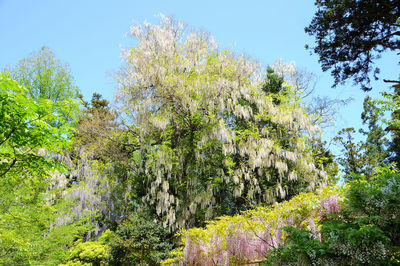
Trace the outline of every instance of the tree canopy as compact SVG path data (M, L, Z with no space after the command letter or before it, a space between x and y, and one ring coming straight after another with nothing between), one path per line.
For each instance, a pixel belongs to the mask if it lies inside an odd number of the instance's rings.
M400 32L399 28L400 8L400 0L395 0L381 1L359 0L350 1L344 0L318 0L314 2L318 9L313 18L310 25L304 29L308 34L316 38L316 45L313 49L315 53L319 55L319 61L324 71L331 69L331 73L335 79L334 86L340 84L349 79L353 79L354 83L361 86L362 90L370 90L370 74L372 73L375 79L379 73L379 68L373 66L374 60L380 58L382 52L386 50L397 51L400 49Z
M55 103L47 99L34 99L23 86L0 72L0 232L0 264L8 265L17 263L38 264L45 262L54 265L66 254L67 246L82 229L79 223L71 225L60 220L68 209L58 190L59 182L57 170L61 171L65 169L55 156L68 146L71 133L71 125L64 120L59 111L75 113L78 105L72 100L66 100ZM54 127L49 121L63 124L63 127ZM56 252L49 251L57 248Z
M25 58L18 62L16 66L8 69L7 70L11 75L13 79L17 81L27 89L29 94L34 98L37 99L41 98L50 99L54 102L70 99L78 99L79 91L71 74L70 68L68 64L62 62L56 58L54 52L48 47L44 46L38 51L32 52L29 57Z
M319 130L304 111L289 86L284 86L283 79L270 70L269 72L253 59L235 54L228 50L219 49L213 37L201 32L184 32L182 24L162 16L160 25L138 25L131 28L131 35L138 40L137 46L123 51L124 66L119 76L119 97L129 118L133 121L132 130L136 130L140 147L134 154L135 180L142 180L142 203L151 208L173 229L193 225L222 213L236 213L244 207L255 203L272 202L290 197L299 191L308 190L325 182L326 173L316 165L310 149L307 145L307 138Z

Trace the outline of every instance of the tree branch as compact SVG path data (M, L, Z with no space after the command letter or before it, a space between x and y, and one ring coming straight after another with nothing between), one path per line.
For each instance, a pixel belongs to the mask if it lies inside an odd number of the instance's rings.
M400 80L390 80L384 79L382 80L386 83L400 83Z
M15 157L13 160L13 161L6 171L3 172L0 176L1 177L5 176L11 169L15 164L17 162L17 158Z
M13 134L17 128L15 126L4 139L0 142L0 146L11 137L12 133Z

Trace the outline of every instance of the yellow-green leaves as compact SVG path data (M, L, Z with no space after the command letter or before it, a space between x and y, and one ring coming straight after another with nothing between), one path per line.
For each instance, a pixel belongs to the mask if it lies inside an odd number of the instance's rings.
M68 145L68 136L72 134L71 121L65 122L62 112L69 110L76 110L77 104L68 100L54 103L50 100L42 99L37 100L30 96L25 88L4 74L0 73L0 247L0 264L13 264L17 263L34 264L43 264L38 261L58 262L66 248L65 243L69 243L79 229L79 225L69 228L60 220L67 206L58 205L57 190L48 191L52 183L51 170L64 170L63 166L56 158L60 150ZM56 247L57 252L48 252L49 246ZM49 229L58 222L60 227ZM67 230L64 235L60 234L63 230Z
M302 193L288 201L273 205L270 207L258 207L254 209L246 211L239 215L231 216L224 216L220 217L216 220L208 222L206 228L193 228L180 231L182 249L175 254L175 258L164 262L166 264L178 261L185 264L195 265L197 263L215 263L221 265L228 263L245 264L250 264L255 261L263 261L267 256L269 251L284 241L287 235L282 229L283 227L290 226L309 230L318 238L321 217L326 211L326 202L329 200L336 204L340 204L341 198L343 195L343 189L338 187L330 187L321 189L314 193Z
M0 73L0 155L2 159L0 163L0 178L6 178L6 175L16 177L11 173L19 173L19 175L27 175L35 173L45 174L49 170L57 164L48 158L37 154L38 149L44 149L50 152L58 152L68 143L67 137L71 132L71 124L66 122L61 114L70 111L72 118L77 108L77 104L69 100L62 101L55 104L50 100L41 99L35 100L27 94L27 90L20 85L15 81Z

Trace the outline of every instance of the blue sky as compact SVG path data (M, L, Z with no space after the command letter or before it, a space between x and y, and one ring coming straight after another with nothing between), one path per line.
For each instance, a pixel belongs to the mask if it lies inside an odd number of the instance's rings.
M316 89L318 94L341 99L353 97L354 101L340 110L335 127L328 129L327 139L342 127L359 127L361 122L362 101L366 94L357 87L353 87L351 83L332 89L332 79L329 72L322 73L317 56L304 49L305 44L313 45L313 39L304 33L304 27L309 24L316 9L311 0L307 1L284 0L278 1L267 0L229 1L222 0L184 1L141 1L116 0L112 1L90 0L0 0L0 69L6 66L12 66L35 50L44 45L51 47L58 58L69 63L76 82L86 99L90 99L93 92L101 92L107 99L112 99L116 85L112 75L120 66L120 45L125 47L134 45L133 40L124 37L130 26L145 21L157 23L156 14L161 13L172 16L189 25L211 33L219 42L221 47L230 47L239 52L245 52L265 64L272 64L281 57L285 62L295 61L296 65L316 74L319 78ZM396 79L400 73L395 54L386 54L377 63L381 68L381 77ZM374 83L372 96L376 97L381 89L387 89L389 86L380 81Z

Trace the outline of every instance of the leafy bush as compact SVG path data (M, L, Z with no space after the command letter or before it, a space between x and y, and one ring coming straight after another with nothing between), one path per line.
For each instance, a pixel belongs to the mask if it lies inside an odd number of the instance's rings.
M80 239L75 242L74 246L70 249L70 253L69 260L66 265L70 266L73 265L104 265L108 260L110 256L110 251L109 244L115 233L109 230L107 230L95 241L90 241L84 242Z
M246 264L264 261L270 251L277 247L284 241L287 234L281 227L296 227L309 230L315 238L319 237L318 223L321 218L333 213L337 213L341 207L341 197L342 189L338 188L325 188L313 193L302 193L288 201L273 205L272 207L259 207L253 210L246 211L240 215L232 216L225 216L221 217L216 221L209 222L206 228L194 228L187 230L183 230L181 233L182 238L181 249L176 252L176 256L172 259L164 261L164 264L170 264L181 263L189 265L209 265Z
M293 227L284 227L283 230L288 233L286 241L286 245L281 245L277 248L273 249L270 253L268 259L265 263L265 265L273 264L274 265L311 265L312 259L318 258L328 253L333 255L333 251L327 245L323 243L313 235L310 231Z
M284 228L289 234L284 244L275 249L268 258L267 265L296 265L300 264L305 265L394 265L400 264L400 215L400 174L387 168L368 181L359 176L353 181L348 184L348 189L346 193L345 207L336 215L328 215L321 220L321 240L316 239L309 231L295 228Z
M161 260L166 259L170 250L173 248L173 244L169 242L173 237L169 231L161 225L157 224L147 217L144 217L138 214L130 215L130 218L118 225L114 239L110 243L111 252L110 261L109 260L110 265L155 265L159 264Z
M326 188L313 193L302 193L291 200L274 205L268 208L257 208L232 217L227 216L221 217L216 221L209 222L206 228L193 228L182 232L181 250L177 250L175 258L164 261L165 264L212 265L243 264L262 263L266 265L395 265L400 264L400 196L400 174L387 167L380 169L366 180L360 176L355 176L354 181L347 183L343 188Z
M318 239L309 231L302 229L291 227L285 227L284 230L289 233L284 243L270 253L265 265L367 265L387 265L388 261L385 258L387 238L382 230L371 222L369 218L344 218L337 215L333 219L323 222L322 231L322 242Z

